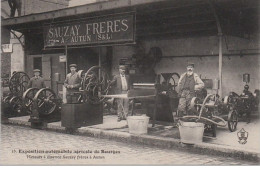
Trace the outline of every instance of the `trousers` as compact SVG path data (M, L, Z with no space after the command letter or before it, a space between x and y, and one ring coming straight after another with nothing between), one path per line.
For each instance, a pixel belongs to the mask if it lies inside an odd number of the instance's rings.
M132 111L132 108L131 103L129 99L118 99L117 102L117 114L119 118L126 119L127 115L128 117ZM123 94L127 93L127 91L122 91L122 95Z
M179 99L178 112L179 115L177 116L183 116L183 115L188 113L190 109L190 106L191 100L195 95L194 93L189 91L190 90L183 90L181 94L181 98Z

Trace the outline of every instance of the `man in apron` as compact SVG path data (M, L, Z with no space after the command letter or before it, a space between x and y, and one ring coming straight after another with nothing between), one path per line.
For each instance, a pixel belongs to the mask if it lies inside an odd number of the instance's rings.
M189 112L190 108L190 103L192 98L195 97L195 91L200 90L205 87L203 82L197 74L193 72L194 70L194 64L192 63L188 63L187 66L187 72L183 73L180 78L178 84L178 95L180 99L179 98L178 113L178 117L173 117L176 123L178 118L179 117L181 117Z

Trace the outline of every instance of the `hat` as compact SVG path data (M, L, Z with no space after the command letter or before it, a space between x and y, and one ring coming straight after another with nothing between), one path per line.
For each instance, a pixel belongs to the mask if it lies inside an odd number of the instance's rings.
M33 72L40 72L40 70L38 69L34 69Z
M77 67L77 65L75 64L70 64L69 67Z
M121 66L120 64L119 69L126 70L126 66L122 65Z
M192 66L194 69L194 63L190 62L188 62L187 64L187 68L188 66Z

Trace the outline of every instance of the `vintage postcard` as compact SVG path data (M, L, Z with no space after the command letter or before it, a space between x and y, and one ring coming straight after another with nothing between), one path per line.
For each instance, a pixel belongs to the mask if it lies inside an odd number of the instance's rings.
M80 0L1 0L1 128L0 165L177 165L189 166L194 165L260 165L260 138L259 103L260 77L259 16L260 2L255 0Z

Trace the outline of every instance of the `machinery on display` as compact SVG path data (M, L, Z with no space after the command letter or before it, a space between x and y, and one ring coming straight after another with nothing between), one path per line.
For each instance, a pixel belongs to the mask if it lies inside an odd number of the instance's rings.
M143 83L139 82L141 80L133 80L138 82L132 83L132 88L131 88L128 93L128 97L133 99L136 104L136 105L140 105L142 106L138 106L142 109L145 109L145 112L148 116L156 118L156 120L161 121L173 121L173 119L172 112L176 112L177 111L178 103L178 98L176 90L177 85L179 78L180 77L178 73L163 73L160 75L158 75L155 83L148 82L147 83ZM138 111L137 107L134 104L134 108ZM153 110L156 109L156 111ZM162 80L161 78L162 75ZM156 115L153 114L155 113ZM154 82L154 78L153 81Z
M191 101L190 105L191 109L190 115L185 116L180 120L187 121L192 121L201 122L205 124L205 128L204 128L206 133L208 132L212 134L213 137L216 137L216 130L217 126L225 127L227 124L226 120L228 120L228 124L232 123L231 117L227 117L224 115L226 110L226 106L225 106L217 93L218 89L218 80L206 80L206 82L204 81L206 89L207 88L211 88L213 92L214 90L216 94L208 94L203 91L202 94L199 94L192 98ZM236 127L234 126L232 130L229 131L234 131ZM206 93L207 95L205 96Z
M68 132L73 132L75 129L83 126L99 124L103 123L103 102L105 98L101 95L107 95L109 87L108 76L106 72L99 66L93 66L85 73L81 83L81 88L77 94L76 92L74 96L78 97L77 102L71 103L63 103L61 107L61 122L62 126L66 128Z
M257 97L257 90L254 96L248 89L248 84L250 80L250 74L243 74L243 81L246 82L245 88L242 94L240 96L234 92L232 92L222 100L220 98L217 94L208 94L205 99L203 99L196 97L192 98L191 102L191 106L192 110L196 115L190 115L182 117L184 121L199 121L204 123L206 132L208 131L212 132L212 136L216 138L216 127L219 126L224 127L228 124L228 129L232 132L236 131L237 126L238 122L238 118L242 117L245 113L248 117L253 109L257 109L258 105L259 93ZM218 86L215 81L213 88L217 91L218 90Z
M2 100L2 107L3 115L7 117L17 116L21 116L26 115L29 110L28 108L30 107L24 98L28 96L30 93L29 91L25 92L29 81L30 80L28 75L26 73L22 72L14 72L10 79L9 80L8 86L10 91Z
M244 74L243 77L243 82L247 83L246 84L244 87L244 89L241 95L238 95L238 94L234 92L230 92L230 94L224 98L224 105L225 103L228 107L229 111L230 122L231 121L228 125L230 131L236 127L239 120L239 118L246 118L249 123L250 119L250 116L251 112L258 109L259 101L259 94L257 94L257 90L256 89L255 94L251 93L248 89L249 89L248 83L250 82L250 75L248 74Z
M44 88L39 90L38 88L27 88L28 83L30 79L26 73L22 72L15 72L11 77L9 81L9 87L10 93L5 97L4 97L2 101L3 105L3 115L7 117L12 117L25 116L30 115L31 117L29 121L32 121L36 119L34 115L37 110L38 119L45 119L50 117L56 111L60 108L60 104L61 99L57 97L54 91L48 88Z
M204 100L201 99L197 97L192 97L190 108L191 106L193 113L196 115L189 115L182 117L183 122L184 121L192 121L201 122L205 124L205 132L211 132L213 137L216 137L216 130L217 126L225 127L227 124L225 118L223 115L224 106L222 102L217 94L208 94ZM233 122L232 121L229 116L228 119L228 123L229 123ZM233 132L236 129L232 129Z
M103 69L98 66L92 66L86 73L82 70L78 70L78 74L82 79L81 88L78 93L74 93L71 97L77 97L77 101L73 103L62 103L62 100L52 89L46 88L39 89L35 88L26 88L29 81L29 77L26 73L22 72L17 72L12 75L10 79L9 85L10 93L2 99L3 105L3 114L9 117L16 116L23 116L30 115L30 120L29 120L32 124L42 125L43 122L47 122L58 121L62 120L62 126L70 128L78 128L85 125L101 123L103 122L103 107L102 109L104 98L100 96L107 94L108 90L108 79L107 75Z

